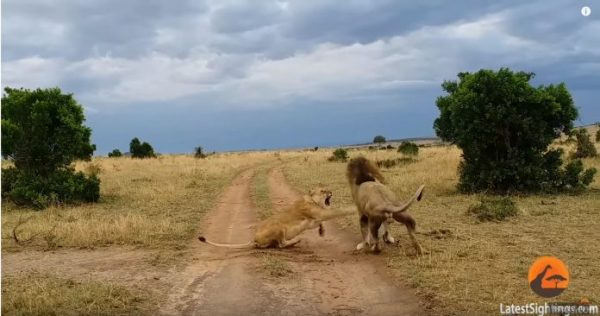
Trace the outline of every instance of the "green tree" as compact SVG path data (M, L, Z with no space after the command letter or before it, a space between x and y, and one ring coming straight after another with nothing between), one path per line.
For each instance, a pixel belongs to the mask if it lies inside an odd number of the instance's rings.
M122 156L122 152L118 149L114 149L113 151L108 153L108 157L120 157Z
M414 155L414 156L418 155L419 148L418 148L417 144L416 144L412 142L403 141L399 147L398 148L398 152L402 153L406 155Z
M337 148L333 153L328 159L328 161L339 161L343 162L347 161L348 157L348 154L346 149L342 148Z
M20 204L32 204L39 207L44 207L51 203L77 201L75 200L96 201L99 197L99 180L94 176L87 177L80 172L76 173L70 165L75 159L90 160L96 146L90 143L91 129L83 124L85 120L82 107L70 94L63 94L59 88L29 90L25 89L15 89L6 87L2 99L2 156L14 162L14 167L3 170L2 195Z
M565 170L562 169L561 151L556 149L548 149L548 145L563 132L569 134L573 127L573 120L579 115L571 96L564 84L534 87L528 82L534 77L533 73L515 72L503 67L500 71L482 70L475 73L458 73L458 81L445 81L441 86L448 94L437 98L436 103L441 115L435 120L434 125L437 135L444 140L454 142L463 152L463 160L459 167L460 178L458 187L463 191L469 192L488 190L496 192L521 191L556 190L566 187L564 179ZM594 169L576 175L583 186L587 184L590 171L593 175Z
M374 137L373 142L374 143L384 143L386 142L386 138L385 137L381 135L378 135Z
M153 148L149 143L145 142L142 143L137 137L136 137L131 140L130 145L130 151L132 158L141 158L139 159L148 158L154 158L157 156L156 155Z

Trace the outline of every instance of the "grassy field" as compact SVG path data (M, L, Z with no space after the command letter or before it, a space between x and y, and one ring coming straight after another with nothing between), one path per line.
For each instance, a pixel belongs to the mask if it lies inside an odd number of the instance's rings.
M434 313L460 315L497 313L499 304L519 304L543 301L532 293L527 284L528 268L537 256L556 255L568 265L571 275L569 288L556 301L577 301L585 297L596 304L600 299L600 288L597 284L600 274L600 231L596 228L600 219L600 174L587 192L577 195L533 195L512 197L519 209L519 215L505 221L481 223L466 211L479 200L480 196L459 194L456 189L460 151L453 146L422 148L414 161L405 160L396 167L382 169L390 187L403 198L409 197L420 184L426 184L424 199L410 209L418 223L419 239L427 253L416 257L403 227L395 224L393 233L400 243L386 248L382 255L387 257L390 268L397 281L413 286ZM187 156L162 156L157 159L99 158L77 164L77 169L97 173L101 179L101 202L94 204L55 207L42 211L17 207L9 203L2 203L2 253L26 250L42 250L92 248L122 245L151 250L184 249L190 244L205 211L211 208L222 189L241 171L253 167L255 171L250 193L259 219L270 215L274 208L268 196L267 173L274 165L282 164L288 181L302 193L320 183L334 191L334 207L350 207L352 202L345 174L346 163L326 161L333 149L320 149L316 151L290 151L217 154L202 160ZM99 314L117 311L129 314L141 313L151 307L154 301L147 292L105 281L75 279L49 274L3 275L2 311L10 314L39 315L70 310L80 314ZM397 159L403 156L393 150L351 149L350 157L363 155L373 160ZM276 277L288 273L288 268L280 258L265 255L264 269ZM339 221L342 226L359 235L356 218L350 217ZM585 165L600 168L600 158L584 160ZM12 235L14 229L21 243L16 244Z
M147 315L150 311L149 298L141 290L133 290L111 283L88 280L75 280L47 274L29 273L25 273L3 278L2 301L2 314L9 315Z
M240 171L273 157L272 153L257 152L255 153L233 153L213 155L205 159L196 159L190 156L162 156L157 159L142 160L127 158L95 158L90 162L79 162L76 167L87 172L97 172L101 180L101 199L99 203L49 208L43 211L19 208L9 203L2 203L2 251L19 251L25 249L41 249L48 250L65 247L89 248L112 245L132 245L147 247L183 249L196 231L202 214L209 209L220 191ZM12 233L15 227L18 239L22 241L18 246L15 242Z
M529 267L538 256L549 255L555 256L566 262L571 274L569 288L557 299L547 301L578 302L584 297L596 303L600 300L600 288L597 281L600 277L600 231L597 224L600 220L600 177L596 177L589 190L579 195L534 195L513 197L519 209L519 216L500 222L479 223L474 216L467 214L468 208L479 200L479 196L459 194L455 188L458 180L457 169L461 153L456 147L443 147L421 148L416 162L399 165L382 171L391 189L403 198L408 198L421 183L426 184L424 199L409 209L418 222L419 239L426 251L425 256L415 256L404 227L394 224L394 234L400 241L397 246L389 247L382 255L389 257L389 265L399 280L403 280L413 286L435 314L452 315L481 314L497 314L500 304L520 304L545 301L535 295L528 287L527 275ZM344 207L352 204L349 187L345 175L346 164L326 161L332 150L301 153L296 160L285 165L286 178L299 190L305 190L321 182L334 192L334 205ZM373 150L350 150L350 157L363 155L372 160L396 159L402 156L394 151ZM359 234L355 217L340 223ZM593 166L600 170L600 158L584 159L585 166Z

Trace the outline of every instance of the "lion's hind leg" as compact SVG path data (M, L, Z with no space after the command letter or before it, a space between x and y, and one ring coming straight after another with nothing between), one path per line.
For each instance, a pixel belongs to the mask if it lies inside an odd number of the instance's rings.
M283 240L279 242L279 248L287 248L295 246L295 245L301 241L302 240L297 237L289 240Z
M423 250L421 246L417 240L415 236L416 226L416 221L410 215L405 212L397 212L399 213L394 213L393 217L397 221L404 224L407 228L408 233L410 238L417 253L418 254L422 254Z

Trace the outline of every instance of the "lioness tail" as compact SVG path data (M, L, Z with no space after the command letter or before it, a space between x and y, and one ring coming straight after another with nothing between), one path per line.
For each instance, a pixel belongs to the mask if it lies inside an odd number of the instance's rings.
M239 249L250 248L254 248L254 242L252 241L247 242L249 243L241 244L224 244L216 243L209 241L203 236L199 236L198 239L199 241L218 247L230 248Z

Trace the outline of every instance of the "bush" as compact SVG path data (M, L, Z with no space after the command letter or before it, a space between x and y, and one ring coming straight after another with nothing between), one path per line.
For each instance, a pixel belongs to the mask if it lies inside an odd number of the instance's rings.
M385 137L381 135L378 135L374 137L373 142L374 143L384 143L386 142L386 138Z
M406 155L414 155L414 156L418 155L419 148L418 147L415 143L411 142L408 142L404 141L406 142L402 142L400 146L398 148L398 152L399 152Z
M437 135L445 141L454 142L463 152L463 160L459 167L460 178L458 186L462 192L490 191L499 193L518 191L535 191L546 190L555 191L566 188L560 153L557 149L547 149L553 140L563 132L568 134L573 128L573 121L578 115L571 96L564 84L534 87L528 82L534 77L534 73L514 72L502 67L499 71L481 70L475 73L458 73L458 81L446 81L441 85L448 95L438 97L436 103L441 115L435 121L434 126Z
M108 153L108 157L121 157L122 155L121 151L118 149L114 149L113 151Z
M130 151L132 158L141 158L139 159L148 158L156 158L156 155L153 148L149 143L145 142L141 143L139 139L136 137L131 140L130 145Z
M574 160L567 164L562 175L563 183L560 185L567 188L575 190L581 190L588 186L592 182L597 171L595 168L592 168L584 170L583 163L579 160Z
M318 151L319 147L317 146L315 146L314 149L315 152Z
M337 148L333 153L328 159L328 161L338 161L345 162L347 161L349 157L348 156L347 150L346 150L342 148Z
M38 176L34 173L20 171L16 168L12 167L3 170L2 179L2 196L9 199L18 205L31 205L37 208L44 208L49 206L81 201L88 202L96 202L99 200L100 182L96 175L87 176L82 172L76 172L71 168L56 171L49 176L43 178Z
M90 141L91 129L82 124L85 120L82 107L70 94L63 94L59 88L29 90L6 88L2 100L2 153L5 158L11 159L15 166L2 170L2 196L20 205L31 205L42 208L54 203L63 203L79 201L94 202L99 199L99 180L95 175L89 176L73 170L69 165L76 159L90 160L95 147Z
M385 147L387 150L390 150L395 149L393 148L395 147L390 144L389 144Z
M600 142L600 124L597 124L598 131L597 129L595 137L596 142Z
M597 151L594 145L591 140L587 130L582 128L573 132L576 138L576 151L572 154L572 158L576 158L597 157Z
M205 158L208 156L203 152L203 148L200 146L196 147L195 148L195 152L194 157L197 158Z
M518 213L518 209L515 204L510 198L506 197L482 197L478 204L472 206L468 209L468 213L476 215L477 219L480 221L501 221L509 217L516 216Z
M403 158L392 159L378 160L376 161L376 165L380 168L391 168L396 166L397 165L404 165L418 161L414 159L409 157L401 157Z

